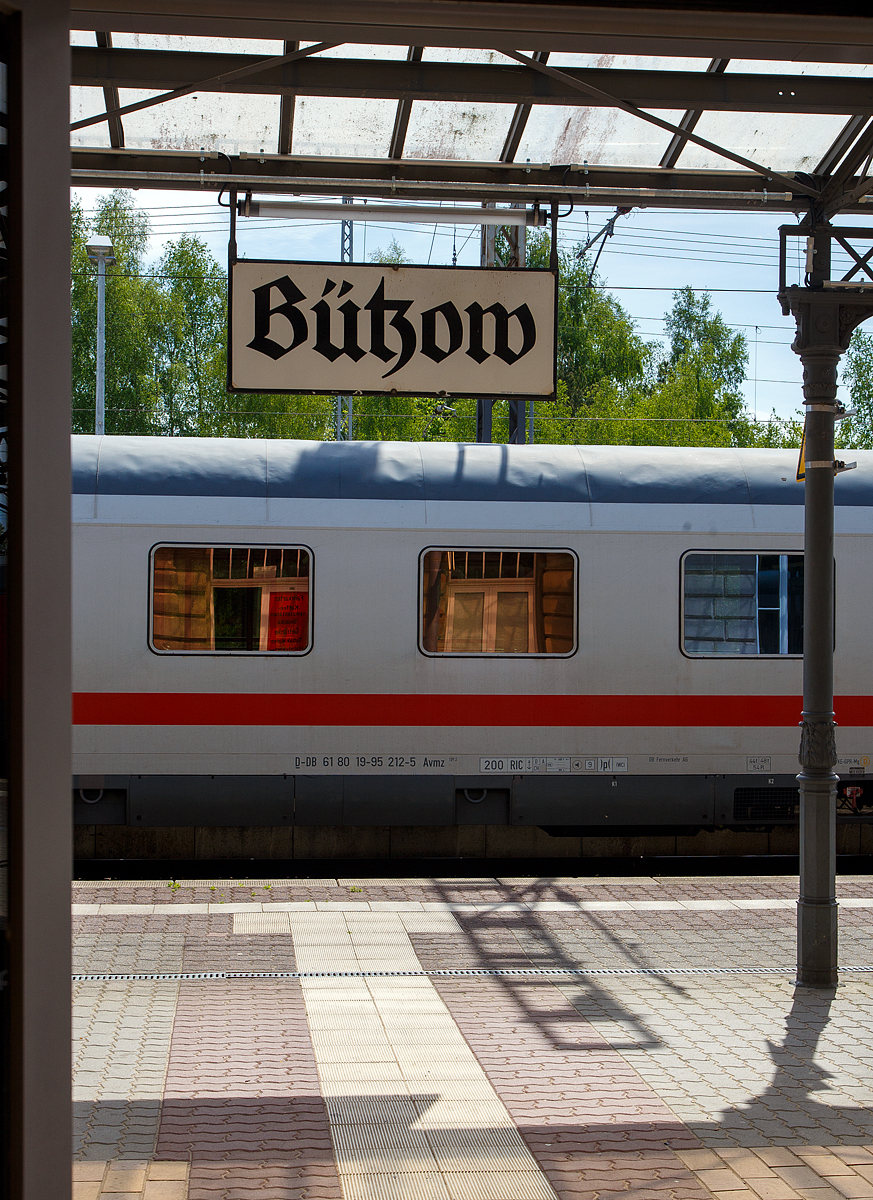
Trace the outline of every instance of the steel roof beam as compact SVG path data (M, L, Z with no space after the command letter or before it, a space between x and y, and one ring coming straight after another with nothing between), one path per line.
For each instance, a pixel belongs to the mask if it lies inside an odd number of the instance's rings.
M809 202L802 197L786 200L785 193L748 172L735 170L671 170L574 165L510 164L460 161L361 159L251 154L233 157L233 167L241 189L268 192L297 191L303 194L336 196L343 194L410 200L488 200L511 203L549 202L556 196L572 196L576 203L669 206L672 195L677 206L692 206L687 192L697 195L696 207L719 209L735 207L807 212ZM227 179L222 159L208 153L204 161L199 151L151 151L80 147L72 150L74 186L186 188L217 187Z
M394 127L389 148L389 159L402 159L404 145L413 102L411 98L404 97L398 101ZM408 63L420 62L422 58L423 47L417 46L409 46L407 57Z
M675 166L688 140L678 132L671 140L660 162L660 166L664 168L671 168ZM693 131L703 112L699 109L688 109L679 122L680 130L689 132ZM729 59L719 59L712 60L707 68L707 74L722 74L729 63Z
M249 62L226 73L180 86L156 96L111 110L100 116L91 116L72 123L70 127L71 131L91 126L109 118L135 112L180 98L199 90L221 91L228 84L270 68L283 65L287 62L317 54L326 49L332 49L336 43L318 43L302 50L298 49L288 54L266 58L254 56L246 56Z
M282 94L280 102L280 109L278 143L278 153L283 154L291 154L293 134L293 125L295 112L296 98L293 94ZM289 54L299 49L299 42L285 40L284 45L284 54Z
M513 162L532 109L532 103L519 103L516 107L500 156L500 160L506 162ZM544 63L548 61L549 51L539 51L534 54L534 60Z
M257 62L258 56L193 52L72 47L72 83L95 87L110 86L156 90L189 86L198 79L197 89L245 93L494 103L598 106L607 103L593 94L584 95L564 80L536 74L520 66L327 58L313 58L263 69L242 79L228 80L210 86L208 80ZM666 109L837 114L851 116L863 111L873 111L873 78L625 70L562 68L561 74L577 84L587 84L609 92L637 106Z
M873 153L873 119L869 119L826 184L821 197L822 205L832 213L838 210L833 207L846 188L858 182L854 177L863 164L865 176L869 167L869 160Z
M110 143L113 148L123 148L125 143L123 125L120 117L117 115L107 116L107 120ZM103 89L104 99L107 115L120 107L118 88L112 85L105 85ZM102 49L112 49L112 33L96 31L95 35L97 46Z
M815 169L814 174L818 176L830 176L854 142L859 132L867 123L868 115L865 113L851 117L827 151Z
M665 4L656 0L634 3L573 3L538 0L464 0L330 0L250 0L244 5L235 0L124 0L73 0L71 29L109 28L131 32L385 44L512 49L527 46L566 52L763 59L768 60L873 63L873 20L860 14L857 0L786 4L784 0L736 0L729 4Z

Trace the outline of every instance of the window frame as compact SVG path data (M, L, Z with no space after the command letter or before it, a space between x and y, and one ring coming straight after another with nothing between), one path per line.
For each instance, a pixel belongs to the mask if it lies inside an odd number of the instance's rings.
M755 556L758 560L762 557L801 557L804 561L804 589L805 587L805 553L803 549L768 549L699 548L686 549L680 556L679 585L679 617L678 632L680 653L689 660L742 660L756 662L763 660L786 661L803 661L803 653L759 653L709 653L688 651L685 646L685 560L692 555L710 555Z
M148 596L147 645L151 653L161 657L256 658L301 658L310 654L314 647L314 618L315 558L312 548L304 543L282 543L251 542L242 540L230 541L173 541L161 540L151 546L149 553L147 586ZM243 548L250 550L303 550L309 555L307 634L307 647L302 650L275 650L183 649L164 649L154 646L154 573L156 551L166 549L219 550ZM261 609L268 591L263 585L274 580L254 579L249 580L227 581L227 586L239 585L261 588Z
M416 644L420 654L431 659L477 659L509 661L552 660L566 660L575 656L579 649L579 557L576 551L566 546L547 546L543 547L496 545L435 544L426 546L420 550L418 565L418 591ZM562 553L571 556L573 563L573 649L563 653L495 651L429 651L423 647L424 621L424 599L425 595L424 568L426 555L434 552L438 553L447 552L534 554ZM533 606L529 612L529 622L535 622L536 615ZM509 585L519 582L510 579L505 582ZM482 583L488 585L493 581L483 579ZM524 590L510 587L506 590ZM476 584L481 581L464 581Z

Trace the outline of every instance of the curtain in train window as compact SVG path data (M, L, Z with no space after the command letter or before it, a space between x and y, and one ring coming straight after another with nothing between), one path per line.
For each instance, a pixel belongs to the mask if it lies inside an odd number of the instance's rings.
M575 557L568 551L472 550L428 550L422 557L422 626L421 647L426 653L444 654L569 655L575 650Z
M152 646L157 651L229 653L305 652L311 644L310 594L311 586L311 557L306 549L281 547L222 547L218 548L163 546L153 552Z
M803 651L803 555L772 553L748 554L687 554L683 561L684 620L683 648L689 655L800 655Z

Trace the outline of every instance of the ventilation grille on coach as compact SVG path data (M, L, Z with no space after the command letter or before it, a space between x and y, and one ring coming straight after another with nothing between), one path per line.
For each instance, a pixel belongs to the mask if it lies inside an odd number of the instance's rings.
M773 786L769 787L739 787L734 790L733 820L737 821L792 820L797 817L799 805L799 791L798 787Z

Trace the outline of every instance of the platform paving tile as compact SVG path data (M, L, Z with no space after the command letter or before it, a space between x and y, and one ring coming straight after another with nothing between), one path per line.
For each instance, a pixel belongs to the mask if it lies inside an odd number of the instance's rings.
M873 1055L870 1032L873 979L850 975L834 995L795 990L786 976L586 977L571 980L410 978L285 981L114 982L77 984L77 1129L74 1200L208 1200L272 1196L287 1200L428 1200L577 1200L873 1200ZM74 899L102 904L98 911L75 917L77 968L82 973L177 970L414 970L464 966L658 966L791 965L796 880L707 881L607 881L607 886L583 881L435 882L421 888L367 888L347 898L340 887L217 889L118 892L78 889ZM870 908L857 905L841 911L841 953L846 963L873 964ZM873 878L840 881L852 900L870 900ZM619 903L581 907L599 895Z
M138 972L151 973L178 972L181 968L185 936L183 932L170 931L160 934L151 933L81 934L73 941L73 971L77 973L123 973Z
M300 986L294 981L224 981L217 985L200 981L180 984L157 1149L157 1159L191 1158L188 1200L218 1200L248 1193L290 1200L341 1200L324 1099L320 1093Z
M72 1200L123 1200L128 1197L132 1200L187 1200L190 1164L186 1161L157 1163L146 1159L131 1161L109 1159L75 1163L73 1167Z
M76 1159L140 1158L154 1153L178 985L165 982L133 983L115 982L74 984L73 995L73 1152Z

